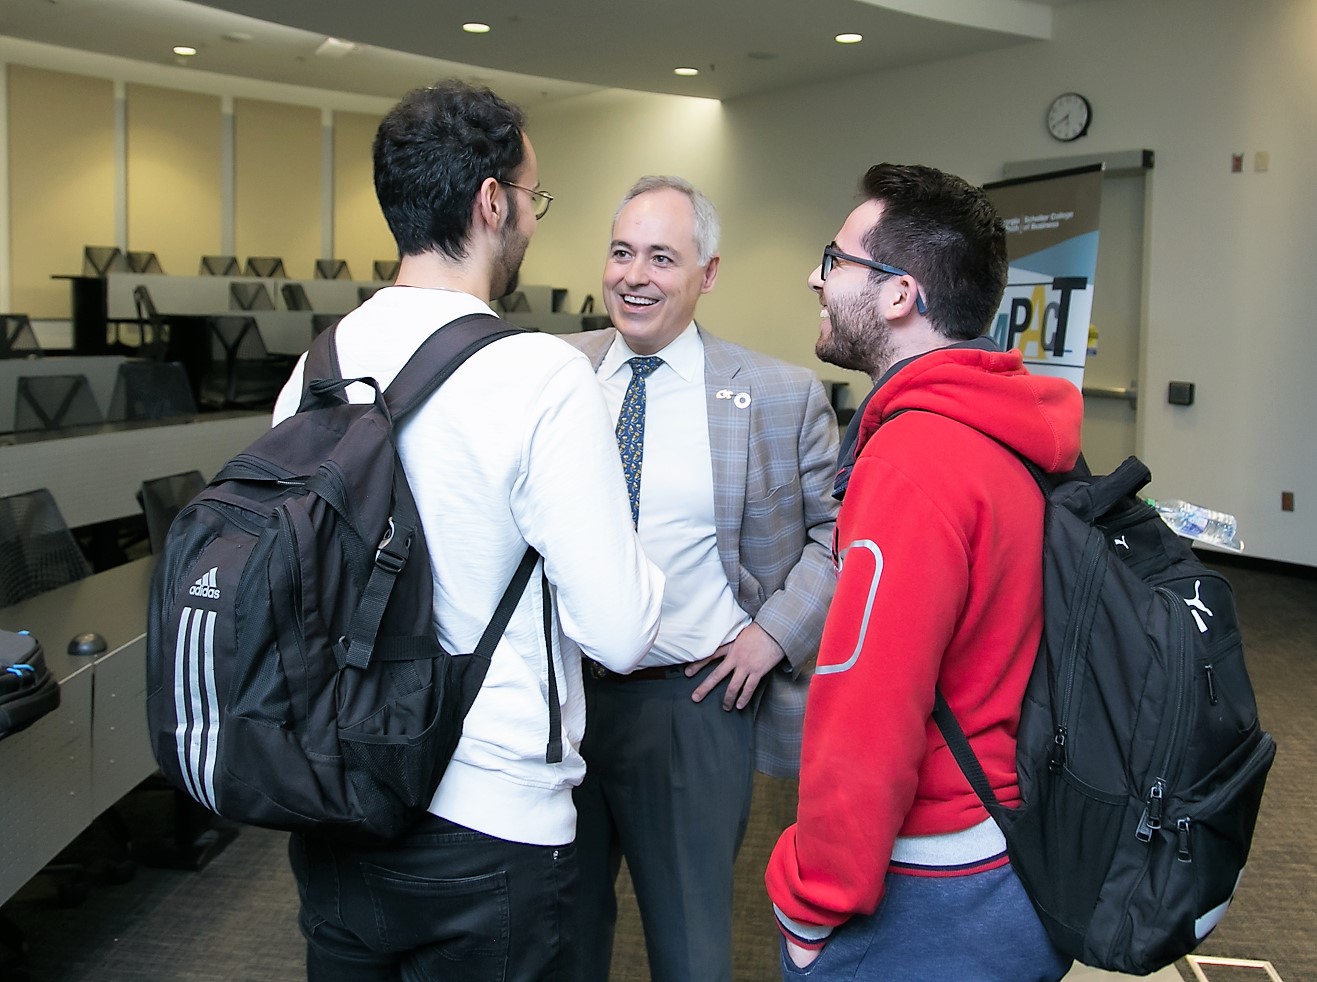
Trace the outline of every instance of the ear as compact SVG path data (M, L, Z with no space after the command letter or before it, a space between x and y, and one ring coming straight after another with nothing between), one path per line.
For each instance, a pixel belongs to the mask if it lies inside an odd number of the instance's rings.
M492 230L498 230L506 219L507 205L502 188L494 178L490 177L484 180L478 190L473 208L473 221Z
M884 305L886 311L885 316L890 321L913 315L924 316L919 309L920 301L919 285L915 279L907 274L899 277L890 277L882 285L889 293Z
M720 257L716 253L705 266L700 291L701 294L707 293L711 291L716 281Z

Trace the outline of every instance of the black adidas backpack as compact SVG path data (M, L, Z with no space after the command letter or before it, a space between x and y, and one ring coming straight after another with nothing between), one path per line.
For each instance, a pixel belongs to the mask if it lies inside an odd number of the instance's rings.
M228 818L272 828L357 833L384 838L398 834L423 813L450 759L493 652L539 557L528 548L473 656L456 658L440 648L433 630L432 575L429 550L394 442L394 428L475 351L517 331L488 314L460 318L432 334L383 393L371 404L347 404L334 350L334 327L317 338L308 351L300 409L232 459L172 523L152 585L147 635L147 720L155 757L164 775L204 806ZM562 759L550 654L550 759Z
M1233 594L1226 579L1206 567L1137 493L1151 479L1147 466L1132 456L1107 477L1076 473L1053 479L1025 460L1046 496L1043 548L1043 636L1022 706L1016 759L1022 805L1011 810L999 804L961 728L939 691L934 716L959 765L1006 837L1010 859L1055 946L1072 958L1104 970L1147 975L1192 951L1223 916L1245 865L1267 774L1275 754L1274 740L1259 726L1255 697L1245 665Z

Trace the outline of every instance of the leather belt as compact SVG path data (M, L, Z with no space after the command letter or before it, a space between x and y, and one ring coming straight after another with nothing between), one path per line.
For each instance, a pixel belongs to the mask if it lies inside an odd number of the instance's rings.
M639 668L627 674L617 673L599 663L587 658L583 658L583 671L596 680L615 682L664 680L684 676L685 664L680 664Z

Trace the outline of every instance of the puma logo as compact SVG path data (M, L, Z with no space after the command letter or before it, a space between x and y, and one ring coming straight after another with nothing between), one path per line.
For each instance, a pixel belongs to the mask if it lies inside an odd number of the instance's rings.
M1184 599L1201 633L1207 633L1208 627L1200 613L1205 614L1209 617L1214 616L1213 612L1204 604L1200 596L1201 580L1196 580L1194 586L1194 596L1190 599Z

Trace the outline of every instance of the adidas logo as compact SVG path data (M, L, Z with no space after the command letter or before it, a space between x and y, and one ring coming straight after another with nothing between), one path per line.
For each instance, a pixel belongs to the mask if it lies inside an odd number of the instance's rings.
M209 571L196 581L194 585L189 588L189 595L216 600L220 599L220 592L217 586L217 567L212 567Z

